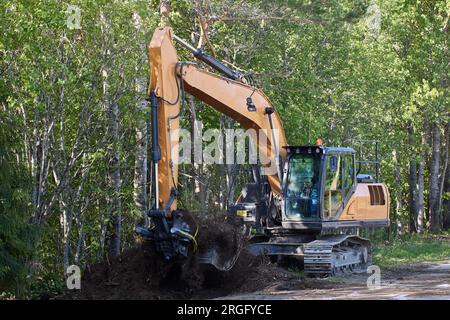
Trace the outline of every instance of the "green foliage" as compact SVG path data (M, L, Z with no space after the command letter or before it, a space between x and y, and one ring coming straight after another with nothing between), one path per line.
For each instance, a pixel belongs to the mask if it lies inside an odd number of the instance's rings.
M41 270L33 275L33 278L29 285L27 293L27 299L45 299L50 297L54 297L63 292L66 287L66 283L64 277L61 277L60 273L56 270L51 269Z
M296 267L291 267L289 268L288 269L289 273L298 278L303 278L305 275L305 273L303 269Z
M0 116L0 227L0 295L13 295L22 297L27 284L28 264L33 255L33 250L36 232L30 224L30 208L29 204L30 200L29 179L28 172L24 165L16 161L13 150L11 148L14 143L14 133L9 129L8 120Z
M373 263L382 266L391 266L402 265L427 261L431 261L448 260L450 257L450 240L448 236L439 237L435 237L412 235L404 235L406 236L396 238L394 241L383 243L385 244L379 243L374 246L373 255Z

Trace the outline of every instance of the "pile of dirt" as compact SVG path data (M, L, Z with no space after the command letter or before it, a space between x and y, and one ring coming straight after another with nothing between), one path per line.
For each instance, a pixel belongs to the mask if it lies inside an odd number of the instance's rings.
M254 257L243 251L232 269L226 272L221 272L210 266L188 265L181 266L163 261L147 243L127 251L120 257L111 261L97 264L86 269L81 279L81 290L66 291L59 299L81 299L85 300L96 299L209 299L236 293L251 292L264 289L270 286L291 279L289 273L285 270L260 258Z
M195 256L181 264L164 261L161 255L157 253L152 243L147 242L140 244L124 253L118 258L91 266L84 271L81 281L81 290L66 291L59 299L203 299L214 298L231 294L256 291L287 280L291 278L288 272L260 257L255 257L242 250L233 268L227 272L217 270L211 266L197 263ZM208 220L199 221L200 228L198 236L199 254L209 248L215 248L223 258L233 256L236 251L241 249L242 229L232 221L222 221L223 217L216 217L214 221Z

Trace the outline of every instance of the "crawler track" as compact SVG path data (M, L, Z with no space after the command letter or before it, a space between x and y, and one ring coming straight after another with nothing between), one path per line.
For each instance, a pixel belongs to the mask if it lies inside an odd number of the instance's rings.
M316 275L331 276L336 275L349 274L359 272L365 272L371 263L371 245L369 240L357 236L341 235L334 235L332 236L327 236L304 245L304 269L306 274L311 275Z

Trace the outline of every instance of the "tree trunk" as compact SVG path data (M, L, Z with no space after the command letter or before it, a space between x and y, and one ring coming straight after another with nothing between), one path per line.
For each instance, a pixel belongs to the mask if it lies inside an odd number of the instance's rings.
M442 223L441 222L442 226L444 222L450 214L449 212L442 211L443 207L443 203L444 193L446 183L446 179L448 175L447 173L449 170L448 166L449 162L449 157L450 129L450 122L447 122L445 137L444 154L444 163L443 167L440 181L439 204L439 211Z
M424 130L421 135L421 142L420 159L419 163L418 186L418 205L417 228L417 232L422 234L424 226L425 211L424 194L424 176L425 172L426 142L426 138L425 133L426 123L424 126Z
M223 188L224 185L226 185L226 169L223 165L219 165L219 184L214 186L214 188L218 187L218 196L217 200L219 204L219 209L222 213L226 208L226 188ZM226 116L222 114L220 117L220 131L221 139L223 140L225 136L225 126ZM223 144L223 148L220 149L221 156L225 164L226 161L225 156L225 149L226 144Z
M395 171L395 186L396 184L395 193L395 200L396 206L394 214L394 218L396 225L396 234L402 234L403 232L403 225L401 220L402 204L401 178L400 167L398 159L397 150L394 146L393 152L392 152Z
M136 152L134 176L134 200L136 207L144 220L145 227L147 224L147 218L146 214L147 210L147 193L146 195L148 160L147 156L148 140L148 134L147 123L144 117L146 113L146 102L145 99L138 102L138 109L139 119L137 120L136 131ZM143 96L145 93L145 79L139 79L140 84L137 89L139 94Z
M199 193L200 209L201 215L206 215L207 209L207 189L206 185L207 181L207 170L203 167L206 166L202 163L203 164L199 164L197 169L198 173L199 185Z
M444 183L444 187L443 194L447 195L446 196L443 200L443 202L442 207L443 205L444 221L443 226L445 230L449 230L450 228L450 171L448 167ZM447 150L449 147L449 145L447 145Z
M414 138L414 129L411 123L408 128L408 142L411 153L410 157L409 168L409 229L410 232L417 232L416 224L418 213L417 188L417 164L414 149L415 151Z
M65 273L69 265L70 245L70 234L72 223L72 218L70 213L68 204L69 200L69 191L66 187L65 190L61 193L60 198L60 211L61 209L60 221L63 233L62 241L63 247L63 263L64 271Z
M160 16L160 26L166 26L170 24L170 16L171 8L170 1L168 0L160 0L159 10Z
M31 148L31 167L32 189L32 201L33 207L35 211L33 217L34 223L37 223L38 215L37 208L38 210L38 200L39 196L38 195L39 191L37 174L38 170L38 136L39 116L39 112L37 108L34 111L34 116L33 139L33 144Z
M136 78L136 92L138 97L137 106L138 117L136 127L136 151L134 175L134 191L133 195L135 205L141 216L144 221L144 226L147 226L148 223L146 214L148 209L146 187L147 187L148 167L147 148L148 150L148 131L146 117L147 108L147 103L145 99L147 78L145 77ZM145 52L145 42L141 42L140 46L143 55L136 66L136 74L139 74L142 66L146 65L147 60ZM142 29L142 24L140 16L134 12L133 18L137 36L139 37Z
M108 125L109 136L112 138L113 144L111 152L112 157L110 161L109 181L112 186L114 191L111 218L111 233L109 249L110 255L114 257L120 255L121 245L121 209L122 205L121 200L121 175L120 166L119 143L119 125L118 104L114 102L110 104L109 117L109 127Z
M195 101L193 95L187 95L187 100L189 105L190 115L191 139L191 153L192 169L191 177L192 175L191 183L192 197L194 197L196 193L198 193L200 189L199 182L197 178L197 160L201 160L196 158L196 149L195 140L197 127L196 126L196 121L197 121Z
M227 196L227 208L234 203L235 195L235 173L236 165L234 160L234 163L227 163L226 166L226 174ZM225 123L226 129L233 129L233 126L234 122L231 118L227 117ZM234 146L234 142L233 140L233 144ZM233 151L234 153L234 149L233 147Z
M441 142L440 131L438 122L434 122L432 125L432 150L430 172L429 199L429 203L428 207L430 220L430 228L432 232L439 232L441 229L441 222L439 208L439 196L440 188L439 179L440 159L441 155L440 152Z
M77 265L80 263L82 255L82 251L84 240L83 221L77 216L76 215L76 220L78 231L78 237L76 249L74 257L74 261Z

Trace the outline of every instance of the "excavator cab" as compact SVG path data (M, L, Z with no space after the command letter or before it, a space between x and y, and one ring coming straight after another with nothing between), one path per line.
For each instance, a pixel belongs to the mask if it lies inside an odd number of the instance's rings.
M325 147L317 146L284 146L287 155L283 167L281 211L273 220L278 220L278 225L283 224L285 228L319 230L322 222L338 220L355 192L357 184L355 162L355 152L352 148L342 147ZM269 202L262 206L263 199L258 200L257 189L263 190L264 186L257 187L257 183L248 183L244 189L241 197L237 204L231 207L232 213L242 217L244 222L254 223L255 227L259 227L260 218L271 207ZM269 218L273 215L269 214Z
M348 202L356 187L355 164L355 151L350 148L337 148L317 146L293 146L287 148L287 159L284 170L285 178L283 182L284 208L283 220L291 222L300 221L304 222L325 221L337 219Z

